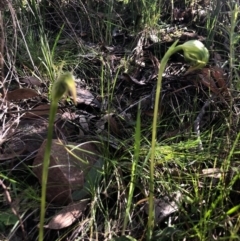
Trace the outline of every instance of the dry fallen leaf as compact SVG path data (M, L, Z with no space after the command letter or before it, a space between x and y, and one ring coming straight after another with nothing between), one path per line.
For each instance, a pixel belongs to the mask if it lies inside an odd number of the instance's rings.
M223 172L218 168L208 168L206 169L202 169L202 172L205 177L211 177L219 179L223 174Z
M41 83L39 79L34 76L28 76L30 77L26 77L22 79L21 78L21 82L23 82L29 85L41 86Z
M115 117L113 113L109 113L111 114L107 114L103 116L103 120L105 120L108 124L110 129L110 133L115 135L119 135L120 133L120 129Z
M24 115L23 118L35 118L41 116L41 117L48 116L49 114L50 109L50 105L46 104L41 104L43 105L40 105L30 110L29 111L29 112ZM58 109L57 113L61 113L60 109L59 111Z
M216 85L211 75L211 69L207 68L203 68L202 70L201 68L201 73L198 75L200 78L201 83L211 90L213 93L218 94L219 94L219 89Z
M224 93L228 95L226 96L230 96L230 93L228 89L228 85L227 80L226 81L224 70L216 66L214 66L210 68L203 68L199 74L200 79L201 83L210 89L213 93L217 94Z
M57 213L45 227L45 228L54 229L60 229L65 228L69 226L79 218L89 202L88 198L87 200L83 200L77 203L72 203L63 208L60 212Z
M51 153L49 168L47 188L47 201L55 203L61 205L72 202L71 191L82 188L84 184L85 178L88 172L98 159L99 155L99 152L97 148L97 143L93 143L89 142L80 144L74 143L69 143L73 147L72 150L67 150L65 145L58 140L53 139ZM34 161L33 166L33 170L36 175L41 183L42 179L42 166L46 144L46 140L45 140L39 150Z
M77 100L76 100L78 105L81 104L89 105L94 107L99 108L101 107L101 104L99 102L90 91L85 89L77 88Z
M167 217L171 214L179 210L179 207L183 197L182 198L182 194L178 191L171 194L169 198L169 196L165 196L160 199L156 199L154 200L155 214L155 222L159 224L161 222ZM145 207L145 212L148 214L149 209L148 202L147 205Z
M26 145L22 139L13 135L14 136L9 137L9 139L4 141L3 139L3 144L1 147L0 157L0 161L4 161L7 160L20 158L19 156L25 152L27 148L26 149Z
M223 70L223 69L220 68L216 66L213 66L211 69L211 73L218 86L222 92L227 91L227 82L224 74L225 74Z
M123 73L122 76L123 79L129 82L136 83L134 84L141 85L146 85L146 83L142 81L137 80L137 79L130 75L126 73Z
M15 101L19 100L28 99L35 97L39 95L35 90L26 88L22 88L24 89L15 89L17 90L7 92L6 96L6 100L11 101Z
M96 122L97 132L100 133L105 130L109 128L110 129L110 133L115 135L119 135L120 133L120 128L118 122L117 123L116 118L113 113L108 114L104 115L101 119Z

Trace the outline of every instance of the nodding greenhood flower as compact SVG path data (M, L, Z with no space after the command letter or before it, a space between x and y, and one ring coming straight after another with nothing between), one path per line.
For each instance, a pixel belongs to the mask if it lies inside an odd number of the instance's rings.
M76 92L75 81L74 77L70 72L66 72L66 73L61 74L58 79L54 82L52 89L52 99L54 102L58 102L68 91L70 92L74 102L76 105Z
M179 41L175 41L162 58L160 66L158 73L158 77L155 97L154 114L153 118L152 133L151 150L150 173L149 197L149 202L148 233L151 240L152 231L154 227L154 187L154 181L155 159L155 147L156 143L157 123L159 108L160 97L162 81L162 76L168 61L172 54L182 50L184 53L185 60L189 61L193 66L188 69L187 73L200 68L204 67L207 63L209 59L209 53L207 49L200 41L196 40L190 40L181 45L176 46Z
M180 45L175 48L180 48L182 49L184 53L184 57L186 61L189 61L193 66L186 72L188 73L194 70L199 69L205 66L207 63L209 59L209 54L208 50L204 45L203 43L198 40L190 40L181 45Z

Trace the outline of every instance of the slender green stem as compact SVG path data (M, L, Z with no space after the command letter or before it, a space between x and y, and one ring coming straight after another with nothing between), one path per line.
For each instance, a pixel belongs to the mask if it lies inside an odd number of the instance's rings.
M39 231L39 241L43 241L44 237L44 225L45 215L46 197L47 185L48 173L48 169L50 161L51 150L53 131L54 121L57 110L57 102L53 100L52 104L51 102L49 121L49 124L47 136L47 140L46 147L44 155L43 167L42 176L42 183L41 202L40 222Z
M150 171L150 175L149 196L149 204L148 225L148 240L150 240L152 236L152 232L154 227L154 175L155 161L154 163L155 155L155 147L157 128L157 123L159 110L160 94L162 83L162 76L164 72L167 63L171 55L181 49L179 46L175 47L177 43L177 40L169 49L164 56L161 62L158 74L157 86L156 90L155 99L154 111L153 122L152 133L151 150Z
M162 82L162 76L165 69L167 63L171 55L181 50L184 52L185 59L190 61L194 65L186 72L188 73L194 70L204 67L207 63L209 59L209 52L201 42L197 40L191 40L181 45L176 46L178 41L175 41L165 54L161 62L158 74L157 86L156 90L155 101L153 121L152 134L151 150L150 171L149 197L149 204L148 225L148 229L147 240L151 240L153 230L154 226L154 175L155 161L154 163L155 155L155 147L157 128L157 123L159 111L160 94Z
M68 72L59 76L58 80L54 82L52 89L52 100L50 110L49 119L49 123L47 137L47 141L45 150L43 163L42 180L41 206L40 220L39 235L39 241L43 241L44 235L44 231L43 229L45 216L46 196L47 187L48 171L50 161L51 151L52 139L53 133L54 121L57 110L58 105L58 101L62 98L67 91L70 91L71 94L74 102L76 104L77 95L76 93L75 80L72 74Z
M141 129L140 111L140 107L139 105L138 111L136 128L135 133L134 152L134 154L132 166L131 171L131 180L128 195L127 206L123 224L122 235L125 235L125 231L129 220L130 214L130 209L132 205L132 200L135 187L135 183L137 172L137 166L139 158L140 148Z

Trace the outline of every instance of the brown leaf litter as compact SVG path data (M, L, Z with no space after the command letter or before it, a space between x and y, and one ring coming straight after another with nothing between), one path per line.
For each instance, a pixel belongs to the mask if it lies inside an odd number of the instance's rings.
M53 202L60 205L73 202L72 201L71 191L75 190L80 189L84 186L85 176L87 173L98 159L100 155L98 148L100 144L94 143L89 142L80 144L76 143L67 143L75 148L70 149L63 143L58 140L54 139L52 142L51 153L47 186L47 199L49 202ZM39 149L37 154L34 160L33 167L33 171L36 175L41 184L42 178L42 167L44 156L46 144L46 139Z

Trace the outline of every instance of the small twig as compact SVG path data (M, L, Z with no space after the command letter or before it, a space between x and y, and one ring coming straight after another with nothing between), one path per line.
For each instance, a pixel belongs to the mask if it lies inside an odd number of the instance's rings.
M0 6L0 86L1 92L0 94L5 95L4 82L4 39L5 41L4 32L4 22L3 18L4 12L3 14L4 8L4 7L5 6ZM2 4L4 5L4 3Z
M144 97L132 104L120 113L120 115L124 114L130 109L136 106L143 101L150 98L152 94L148 95Z
M200 135L200 123L206 111L206 109L210 104L212 101L212 99L208 99L210 100L207 100L202 108L199 113L195 121L194 122L194 132L196 133L198 141L199 141L198 147L200 152L201 151L203 150L203 147Z
M23 222L17 210L14 206L9 192L7 187L5 185L1 179L0 180L0 186L2 186L4 195L7 202L9 204L11 208L12 213L18 218L19 222L23 235L24 240L27 240L27 236L24 226Z

